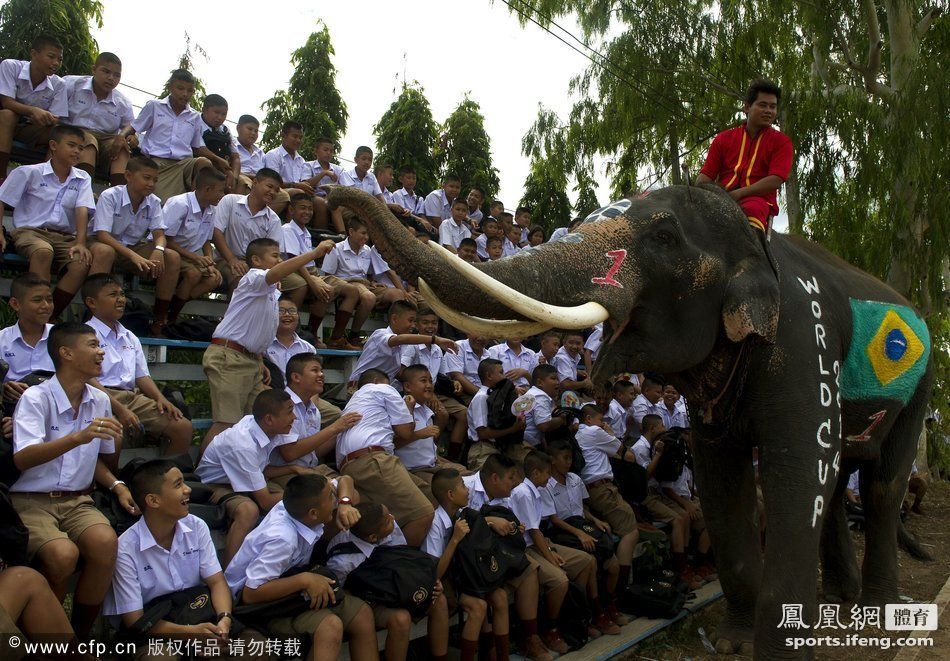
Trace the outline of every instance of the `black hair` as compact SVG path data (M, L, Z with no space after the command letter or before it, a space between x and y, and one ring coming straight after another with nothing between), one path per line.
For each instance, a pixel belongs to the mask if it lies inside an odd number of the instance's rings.
M603 409L595 404L586 404L581 408L582 419L586 419L595 416L600 416L604 415Z
M196 82L195 78L192 73L184 69L177 69L172 71L168 80L169 85L176 80L194 86Z
M497 219L491 216L489 216L483 220L481 224L482 230L484 230L485 225L491 223L493 223L497 225L500 225L500 221Z
M58 143L68 136L74 137L84 142L85 140L85 135L81 129L77 127L68 125L58 124L52 128L49 135L49 140Z
M374 174L377 174L387 169L393 169L392 163L387 162L381 162L375 164L373 170Z
M570 441L564 438L557 438L547 443L547 449L548 453L552 458L557 455L567 452L573 454L573 448L571 445Z
M479 379L483 382L486 380L491 370L497 366L501 366L503 365L501 361L493 358L485 358L480 361L478 365L477 372Z
M542 471L547 468L550 468L552 463L551 458L548 454L538 450L531 450L524 458L523 466L525 475L529 476L533 471L540 470Z
M59 39L49 34L41 34L34 37L30 45L30 50L38 52L45 48L53 48L63 50L63 45Z
M351 526L350 530L352 534L361 539L367 542L369 536L379 533L384 521L384 512L382 504L361 502L354 506L360 515L359 520Z
M492 454L487 457L484 463L479 471L479 475L483 483L493 475L503 476L518 465L515 460L503 454Z
M252 240L248 245L245 252L245 261L251 267L251 261L254 256L262 257L268 251L274 248L279 248L280 244L276 241L267 237L263 237Z
M465 247L469 247L477 250L477 243L474 238L466 237L461 240L459 245L459 249Z
M384 380L387 385L390 381L390 377L384 372L378 369L368 369L360 375L357 385L360 388L368 384L374 384L378 381Z
M447 496L448 492L456 487L457 482L461 475L458 470L451 468L443 468L434 473L431 484L431 491L436 501L441 503Z
M561 338L561 334L556 331L554 329L543 332L538 340L544 341L543 340L549 337L557 338L560 343Z
M555 366L547 364L540 364L532 371L532 384L537 383L540 379L553 374L557 375L557 369Z
M431 373L426 365L419 364L415 364L404 367L400 375L400 382L405 383L416 377L424 375L431 377Z
M128 172L137 172L146 169L159 170L160 168L158 164L152 159L146 155L141 154L130 159L125 167Z
M87 335L95 335L95 330L90 326L86 324L75 322L64 322L54 326L50 331L47 341L47 349L53 363L54 368L58 370L61 364L61 358L59 354L60 347L70 347L74 345L76 338Z
M666 382L664 378L660 375L652 372L644 374L644 378L642 384L642 389L644 390L648 387L656 385L657 386L664 387Z
M281 131L281 135L285 135L291 131L298 130L302 132L304 127L299 122L291 120L287 120L282 124Z
M387 319L391 318L391 317L409 312L417 312L418 309L415 303L407 299L401 299L393 302L390 306L387 313Z
M760 93L771 94L775 95L777 103L781 101L781 88L775 83L766 79L761 78L753 81L747 91L745 99L745 104L750 106L755 103Z
M252 408L252 413L256 422L260 423L268 415L272 415L278 413L285 403L291 400L290 394L283 389L268 389L259 393L255 399Z
M641 423L641 429L644 434L659 425L663 424L662 418L658 415L654 414L647 414L643 416Z
M166 474L176 466L171 460L156 458L145 462L135 468L128 484L133 499L141 512L145 512L145 499L148 494L155 494L159 493L164 482Z
M364 145L357 148L355 153L354 158L357 158L364 154L369 153L371 156L373 152L370 147Z
M228 107L228 102L222 95L216 94L209 94L203 99L202 110L213 107Z
M563 332L561 338L563 344L568 337L579 337L583 340L584 339L583 332L580 330L570 329Z
M489 205L490 208L496 206L501 206L504 211L504 204L501 200L495 199Z
M532 213L532 208L527 206L520 206L516 208L515 215L516 216L520 215L524 213L528 213L528 214Z
M23 299L26 295L28 290L40 286L51 288L51 282L32 272L28 272L18 276L12 281L10 291L10 298Z
M474 192L472 191L478 192L482 197L484 201L485 196L485 192L481 187L477 186L473 186L470 188L470 192Z
M443 184L451 182L457 182L461 183L461 180L457 174L453 173L446 173L442 179Z
M254 124L258 126L261 124L258 119L252 115L248 114L244 114L239 117L237 124L238 126L246 124Z
M204 168L197 173L195 180L195 184L194 186L196 190L213 184L226 182L227 178L224 173L212 167L213 168Z
M542 234L543 241L547 239L547 233L541 225L535 225L531 226L528 232L528 237L538 232Z
M439 317L436 311L430 307L424 304L423 304L418 307L417 312L417 319L424 316L434 316Z
M283 181L281 175L273 169L264 167L258 170L255 176L256 181L259 181L263 179L273 179L278 185L283 186Z
M309 510L323 494L328 485L328 479L322 475L309 473L294 476L287 483L282 495L284 506L288 514L295 519L299 520L303 518Z
M366 228L366 224L359 217L353 216L346 221L346 227L347 231L354 230L358 230L362 228Z
M454 207L457 205L464 205L467 210L468 208L468 204L466 200L460 196L453 200L452 207Z
M286 365L285 372L285 383L289 385L291 382L291 375L301 373L305 367L315 362L322 366L322 360L317 354L310 352L301 352L290 357Z
M405 165L399 169L399 175L401 176L407 174L415 175L417 173L413 167Z
M514 215L506 211L501 212L498 217L499 222L503 223L513 221Z
M94 63L94 66L97 66L103 63L110 63L115 64L121 66L122 62L118 56L111 52L100 52L97 57Z
M313 142L314 148L322 144L328 144L335 145L334 140L328 137L324 136L320 136Z
M612 392L615 396L627 390L634 387L634 385L631 381L624 379L619 379L612 385Z
M502 237L494 236L486 238L486 249L490 244L494 244L496 243L503 246L504 243Z
M289 201L290 206L294 206L300 202L308 202L312 205L313 201L312 196L306 193L302 192L298 192L290 196Z
M95 299L106 286L111 285L116 285L121 289L124 285L117 277L107 273L100 273L89 276L82 285L82 296L84 304L90 298Z

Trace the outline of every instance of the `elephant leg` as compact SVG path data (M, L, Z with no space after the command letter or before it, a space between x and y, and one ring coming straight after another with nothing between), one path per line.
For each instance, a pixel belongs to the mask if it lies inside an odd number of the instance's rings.
M848 529L846 511L844 503L844 494L847 484L847 474L841 474L839 478L827 510L821 536L822 586L825 603L845 603L854 600L860 590L861 576L857 563L851 533Z
M751 453L748 449L730 449L727 442L710 446L694 439L693 448L697 484L702 495L704 516L715 553L719 578L726 599L726 613L717 627L714 635L717 652L725 654L750 653L754 632L755 605L760 583L762 563L758 520L756 513L755 481Z

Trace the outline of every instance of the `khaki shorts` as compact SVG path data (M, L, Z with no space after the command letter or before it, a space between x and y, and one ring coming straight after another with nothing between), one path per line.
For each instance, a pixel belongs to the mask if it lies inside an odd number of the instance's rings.
M411 469L409 471L412 476L423 482L423 484L417 484L422 492L434 505L438 505L431 491L431 483L436 472L443 469L452 469L456 470L463 476L473 475L473 471L469 470L463 466L450 461L441 457L437 456L435 465L430 467L422 467Z
M250 502L259 508L253 498L242 493L235 492L230 484L210 484L208 485L212 490L212 494L210 498L211 503L223 507L229 522L233 520L235 512L239 506L245 502ZM283 488L274 481L268 480L266 484L267 490L271 493L283 493Z
M235 424L251 412L254 400L259 393L267 388L263 382L258 361L238 351L211 343L203 354L202 365L210 386L213 422Z
M318 464L318 465L308 470L314 474L321 475L329 480L335 479L339 477L338 473L328 466L324 464ZM269 481L279 485L282 489L286 489L287 483L297 475L294 472L286 475L282 475L278 477L270 478Z
M397 457L386 452L377 451L359 457L340 467L340 472L352 478L360 495L361 502L386 504L400 526L421 518L432 515L434 509L431 503L421 490L425 482L409 473Z
M500 450L490 441L479 441L472 444L469 449L467 457L467 463L470 470L475 471L480 470L482 466L490 455L501 454Z
M39 125L31 122L27 122L21 118L16 127L13 134L14 140L21 142L31 147L47 152L49 147L50 134L53 127Z
M519 445L515 444L505 447L504 454L513 460L522 468L525 457L532 451L536 449L540 450L540 446L537 447L531 446L523 442Z
M118 135L115 134L82 128L85 140L84 149L91 147L95 149L97 154L95 164L97 172L108 173L111 171L112 163L111 144Z
M563 567L558 567L550 562L532 545L526 550L526 555L538 563L539 567L539 583L542 588L549 591L576 579L578 575L591 565L593 556L583 551L560 545L552 544L553 550L565 560Z
M509 579L505 582L504 587L509 594L514 593L524 582L528 578L533 575L537 575L540 567L538 562L528 555L526 553L525 557L528 562L528 567L519 575Z
M467 407L463 404L453 397L442 395L438 395L439 402L443 405L450 416L460 412L467 412Z
M282 636L305 635L312 635L324 620L331 615L335 615L342 621L344 628L348 627L352 621L364 607L368 608L366 602L346 592L342 603L333 607L314 610L308 610L294 617L279 618L269 621L267 626L268 632Z
M102 524L109 526L108 520L95 506L91 497L87 495L55 498L45 494L32 494L12 492L10 496L14 508L29 531L29 536L27 550L28 556L31 560L41 548L49 542L61 539L67 539L77 544L80 537L91 526Z
M317 400L316 404L321 416L321 424L322 428L325 428L340 418L342 414L342 410L338 407L322 398Z
M609 524L613 533L622 537L634 531L637 527L636 517L631 507L622 497L617 486L613 483L605 483L589 489L589 505L592 512Z
M331 295L330 300L335 299L340 293L347 283L335 276L323 276L317 268L313 267L307 270L312 275L325 283L331 287ZM281 292L292 291L301 287L308 286L305 280L297 273L292 273L281 280L280 286ZM314 300L314 295L309 291L304 300Z
M111 388L105 388L106 392L113 397L120 403L129 408L138 418L148 436L159 438L163 436L168 426L172 422L172 418L159 412L157 404L154 400L144 395L137 388L130 391ZM128 432L126 432L126 439L130 440ZM124 448L133 446L124 444Z
M700 510L699 515L696 519L690 518L690 525L691 531L698 534L702 532L706 527L701 509ZM685 511L678 503L664 496L661 497L663 503L675 511ZM700 504L698 498L692 498L690 501L700 508Z
M28 260L36 250L45 250L53 252L52 273L57 274L68 264L75 260L69 256L69 250L76 245L76 237L59 231L36 228L20 228L12 230L11 235L17 253Z
M113 266L113 271L116 272L140 276L148 279L152 279L150 275L142 273L132 262L128 257L117 251ZM141 241L131 246L126 246L131 250L138 255L149 260L154 249L154 243L150 241Z
M648 511L653 521L668 523L679 517L683 514L683 510L675 505L671 506L665 503L662 497L654 493L650 493L643 502L642 504Z
M159 165L158 180L154 192L164 203L168 198L188 192L193 190L194 177L197 173L195 168L198 158L190 157L179 160L151 157Z
M361 295L364 293L372 293L377 299L377 307L383 305L381 298L390 288L380 283L361 278L348 280L346 281L356 286Z

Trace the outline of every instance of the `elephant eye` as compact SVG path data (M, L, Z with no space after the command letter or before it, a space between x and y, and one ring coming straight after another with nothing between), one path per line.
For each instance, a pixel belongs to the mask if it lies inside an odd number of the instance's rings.
M657 242L665 246L670 246L674 245L676 241L674 235L670 232L666 230L660 230L655 234L655 238Z

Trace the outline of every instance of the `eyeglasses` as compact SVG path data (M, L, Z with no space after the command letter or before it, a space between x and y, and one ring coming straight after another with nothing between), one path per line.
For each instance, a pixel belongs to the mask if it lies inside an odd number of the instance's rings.
M295 308L279 308L279 316L297 316L299 311Z

